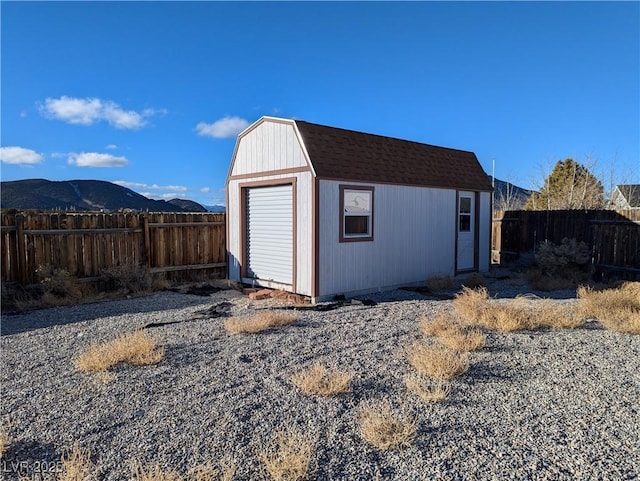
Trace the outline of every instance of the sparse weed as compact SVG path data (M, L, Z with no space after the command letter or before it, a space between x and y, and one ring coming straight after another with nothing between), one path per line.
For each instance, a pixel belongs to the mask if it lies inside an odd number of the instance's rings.
M531 307L535 310L535 315L536 321L539 326L547 327L555 329L573 329L582 326L586 320L581 314L578 307L572 304L561 304L555 301L548 299L534 301L536 305Z
M361 404L359 411L359 426L362 437L370 444L383 451L397 447L409 446L414 439L417 429L416 420L406 414L402 414L393 411L388 401L383 401L375 403L366 401Z
M225 319L224 324L225 329L231 334L246 333L258 333L274 327L279 327L294 323L297 319L297 315L293 313L278 311L264 310L249 318L242 318L232 317Z
M235 475L236 467L235 463L227 464L220 467L215 467L210 464L197 465L189 470L186 476L182 476L178 471L165 469L158 464L145 467L138 463L134 463L132 470L135 481L231 481Z
M405 377L405 385L409 391L425 402L439 402L447 399L451 391L451 387L449 383L439 380L435 380L412 373Z
M451 349L462 351L474 351L482 348L486 343L486 337L480 330L466 328L462 326L449 316L443 313L439 313L434 320L423 317L420 322L420 329L424 335L429 335L436 336L439 342Z
M407 353L409 364L414 367L419 374L436 379L450 379L467 371L469 366L469 357L467 353L463 353L440 346L417 341L407 349Z
M4 458L4 456L10 445L9 434L5 427L4 426L0 426L0 460Z
M156 341L145 331L139 330L129 333L120 335L110 342L96 344L92 344L75 359L76 366L82 371L104 371L120 363L126 363L134 365L146 365L155 364L161 361L164 355L164 348L157 346Z
M294 374L291 378L291 382L305 394L333 395L348 392L350 391L350 384L353 377L351 373L334 369L329 369L320 363L314 363L314 364Z
M640 334L640 282L627 282L616 288L597 291L587 287L578 288L577 293L579 300L579 311L583 316L597 319L607 329L623 333Z
M81 449L78 443L75 443L72 449L64 454L61 459L62 471L57 477L57 481L86 481L94 479L95 467L90 458L90 453L86 450Z
M302 434L292 428L288 428L277 433L275 443L259 453L259 457L264 464L266 470L273 481L296 481L301 480L307 476L311 460L312 452L312 445L310 440Z
M152 285L152 279L144 266L131 261L127 261L117 265L102 269L100 273L102 282L107 290L122 290L135 293L149 291Z

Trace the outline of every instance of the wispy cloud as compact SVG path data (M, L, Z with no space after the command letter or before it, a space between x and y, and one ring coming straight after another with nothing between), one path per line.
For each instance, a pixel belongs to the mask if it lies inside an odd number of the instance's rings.
M206 136L216 138L231 138L236 136L246 128L249 124L248 120L235 116L226 116L210 124L203 122L198 123L196 127L197 133L202 136Z
M68 157L68 163L80 167L122 167L128 164L128 160L124 157L120 157L109 154L90 152L84 153L70 153Z
M113 101L96 98L78 98L63 96L59 98L47 98L40 108L40 112L47 117L78 125L91 125L100 121L105 121L115 128L135 130L147 125L147 118L156 115L165 115L167 110L146 109L141 113L131 110L126 110Z
M119 147L115 144L108 144L108 145L104 147L109 150L115 150Z
M112 182L121 186L133 189L163 190L175 191L180 192L185 192L189 189L187 187L178 185L168 185L164 186L156 184L150 184L128 181L119 180ZM173 194L174 196L177 194Z
M33 150L16 146L12 146L8 147L0 147L0 161L7 164L30 165L41 163L44 159L44 156Z
M202 187L204 188L200 188L199 191L203 193L207 193L211 191L210 187Z

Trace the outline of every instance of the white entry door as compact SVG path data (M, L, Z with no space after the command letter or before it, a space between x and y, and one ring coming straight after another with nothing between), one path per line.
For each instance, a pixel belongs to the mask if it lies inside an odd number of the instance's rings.
M473 269L475 266L475 217L476 213L475 198L475 193L471 192L459 192L458 197L458 214L457 224L458 228L457 253L457 271Z
M293 285L293 188L291 184L250 188L246 190L246 256L247 268L246 273L248 278L242 280L269 287L274 283Z

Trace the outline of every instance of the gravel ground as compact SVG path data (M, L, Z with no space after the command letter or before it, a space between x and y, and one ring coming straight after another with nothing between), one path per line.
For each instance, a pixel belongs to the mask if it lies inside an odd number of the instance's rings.
M37 311L23 315L5 316L2 321L2 424L9 427L11 445L2 462L3 479L17 479L20 470L31 479L51 479L36 472L49 469L75 441L89 450L98 469L97 479L113 481L131 479L131 462L163 465L183 473L196 464L234 459L237 466L236 480L266 479L257 453L272 440L276 430L291 425L309 434L315 447L309 480L491 480L510 479L563 480L631 480L640 477L640 337L605 331L594 321L577 330L539 330L508 334L488 333L487 348L472 354L469 372L453 382L454 390L446 402L425 406L405 390L403 378L410 370L403 348L419 337L417 318L451 308L451 301L430 299L414 292L394 291L369 297L379 303L374 306L350 305L328 312L303 311L297 324L260 334L228 336L220 318L204 318L197 313L224 299L232 303L231 314L243 316L277 301L251 301L234 291L221 291L207 298L164 291L145 297ZM183 321L148 329L166 349L164 361L149 367L117 366L111 381L77 371L72 360L87 344L103 341L146 324ZM357 432L357 411L361 401L383 399L417 417L419 433L411 446L381 453L366 443ZM354 371L353 392L329 398L303 396L289 381L290 374L316 360Z

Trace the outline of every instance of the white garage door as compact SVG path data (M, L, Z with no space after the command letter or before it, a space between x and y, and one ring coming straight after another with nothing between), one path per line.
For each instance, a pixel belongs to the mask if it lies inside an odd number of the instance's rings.
M292 184L275 186L250 188L246 192L246 231L247 273L250 279L256 279L268 286L270 282L292 285L293 267L293 197Z

